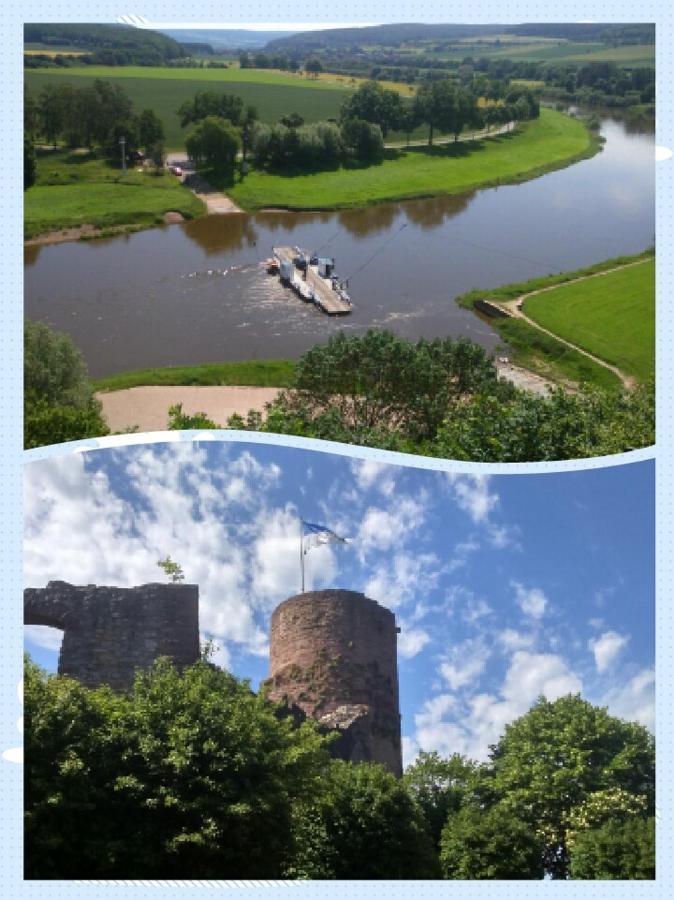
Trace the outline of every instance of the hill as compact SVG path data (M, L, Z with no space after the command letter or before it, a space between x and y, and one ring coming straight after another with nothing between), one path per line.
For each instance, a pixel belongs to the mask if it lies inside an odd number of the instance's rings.
M24 43L49 48L67 47L91 52L92 62L111 65L159 65L184 56L184 52L178 42L164 34L148 30L122 25L94 24L77 24L32 23L24 25Z

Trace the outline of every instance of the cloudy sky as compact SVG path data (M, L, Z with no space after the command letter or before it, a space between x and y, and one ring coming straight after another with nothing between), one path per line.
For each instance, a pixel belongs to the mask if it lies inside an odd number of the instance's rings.
M506 723L525 712L540 693L551 699L575 691L622 717L653 726L654 664L653 463L646 462L581 472L483 477L450 475L285 448L215 442L183 442L101 450L34 462L26 466L25 585L38 588L51 579L123 586L165 580L155 562L168 554L182 565L187 581L200 585L200 630L219 644L216 661L256 684L268 674L268 620L275 605L299 590L299 518L326 525L354 543L316 548L306 556L307 588L344 587L363 592L395 611L400 626L399 671L406 761L420 748L484 758ZM60 632L31 626L25 630L27 646L34 658L49 669L56 669Z

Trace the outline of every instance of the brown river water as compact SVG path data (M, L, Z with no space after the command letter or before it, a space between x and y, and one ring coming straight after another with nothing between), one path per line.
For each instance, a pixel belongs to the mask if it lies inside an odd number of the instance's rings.
M457 197L423 200L326 213L264 213L213 216L110 239L26 248L25 313L71 335L85 357L93 378L139 368L261 358L297 358L303 351L341 330L357 334L371 327L386 328L408 338L465 335L492 351L500 341L487 322L456 305L454 297L473 288L488 288L587 265L616 255L638 253L655 242L655 175L653 134L634 131L613 118L602 120L605 147L597 156L522 184L485 189ZM354 312L348 317L333 319L304 303L265 273L262 263L274 245L297 245L335 256L339 276L348 277Z

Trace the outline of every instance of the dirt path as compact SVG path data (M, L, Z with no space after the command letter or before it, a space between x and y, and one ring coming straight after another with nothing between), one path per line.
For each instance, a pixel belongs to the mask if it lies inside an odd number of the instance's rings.
M583 276L567 281L528 292L510 300L505 301L501 300L491 301L508 313L511 317L524 319L531 326L550 336L610 371L618 378L626 389L631 390L636 386L636 380L622 372L618 367L614 366L579 346L561 337L557 334L547 329L525 314L523 310L523 305L526 299L562 287L591 279L600 277L650 261L650 256L637 261L618 266L592 274Z
M215 189L204 179L196 173L190 160L185 157L185 152L173 152L166 155L167 165L179 166L185 172L181 178L183 184L191 190L206 206L208 214L222 214L243 213L242 209L237 206L227 195Z
M264 413L266 403L273 401L279 392L279 388L232 386L141 386L128 389L96 394L103 406L103 415L112 432L121 432L136 427L142 432L167 429L169 407L182 402L184 413L193 415L201 412L222 427L226 427L227 419L235 413L245 415L251 408Z
M493 138L510 132L514 130L516 123L512 121L493 130L487 131L486 129L468 134L460 135L456 142L454 136L446 137L434 138L433 142L433 146L452 144L458 142L468 142L485 138ZM390 149L404 149L416 147L428 147L428 139L416 140L408 142L385 143L385 148Z

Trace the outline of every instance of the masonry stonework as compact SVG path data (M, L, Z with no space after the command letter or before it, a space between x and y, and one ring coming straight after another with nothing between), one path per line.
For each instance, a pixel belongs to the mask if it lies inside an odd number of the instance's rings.
M327 728L337 730L341 736L334 750L335 755L354 762L373 761L383 763L398 777L402 771L397 665L397 631L394 614L362 594L351 591L332 589L299 594L281 603L272 614L270 676L266 683L269 699L295 707Z
M45 589L28 588L24 592L24 624L46 625L64 630L58 666L59 674L72 676L91 688L105 683L118 691L131 688L136 669L148 669L158 656L168 656L179 669L196 662L200 655L198 617L198 585L151 583L132 588L102 587L94 585L76 586L60 581L50 581Z

